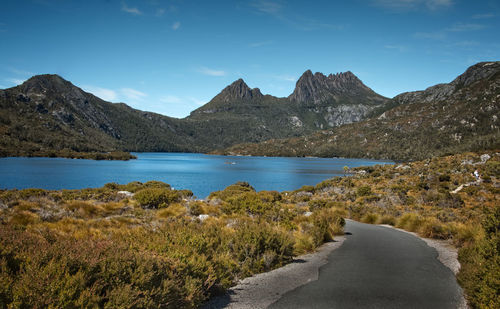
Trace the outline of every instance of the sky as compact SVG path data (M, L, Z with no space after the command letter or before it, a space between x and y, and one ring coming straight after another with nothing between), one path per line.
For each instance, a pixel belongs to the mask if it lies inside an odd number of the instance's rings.
M421 90L438 83L449 82L476 62L500 60L500 0L392 0L307 1L255 0L246 1L118 0L0 0L0 89L14 87L36 74L57 74L81 88L111 102L123 102L135 108L181 118L207 102L233 81L242 77L251 88L258 87L263 93L281 97L291 94L299 77L308 69L326 74L351 71L376 92L389 98L406 91Z

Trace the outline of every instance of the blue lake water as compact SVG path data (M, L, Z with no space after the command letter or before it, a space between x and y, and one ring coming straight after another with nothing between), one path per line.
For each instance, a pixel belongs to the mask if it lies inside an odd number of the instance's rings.
M264 190L272 190L285 191L297 189L304 185L314 185L328 178L343 175L343 166L353 167L392 163L393 162L362 159L328 158L301 158L241 157L180 153L134 153L139 159L127 161L102 161L56 158L0 158L0 188L7 189L39 188L48 189L78 189L92 187L100 187L109 182L124 184L134 181L145 182L151 180L158 180L168 183L176 189L189 189L199 198L205 198L210 192L222 189L238 181L248 181L257 191Z

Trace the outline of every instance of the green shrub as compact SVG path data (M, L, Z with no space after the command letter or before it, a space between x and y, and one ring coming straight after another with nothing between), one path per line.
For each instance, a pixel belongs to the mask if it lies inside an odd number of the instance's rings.
M450 175L444 174L446 175L439 175L439 181L442 182L449 182L451 178Z
M312 211L325 208L329 208L335 205L334 204L332 201L331 201L324 199L313 199L315 200L310 200L308 203L309 209Z
M484 237L468 246L460 248L458 257L461 264L461 268L457 278L460 284L464 288L469 305L473 308L500 308L500 300L498 294L500 283L498 275L500 271L500 206L495 209L485 211L485 216L482 225L484 233Z
M392 225L392 226L396 225L396 218L394 216L388 215L383 215L378 221L379 224L385 224Z
M372 195L372 191L370 186L362 186L357 188L356 193L358 197L365 196L367 196Z
M324 242L333 240L335 235L343 234L343 226L346 224L343 218L338 216L334 210L330 209L321 209L321 210L314 212L311 218L313 226L309 232L312 236L314 245L318 246Z
M177 191L164 188L151 188L147 189L143 189L135 193L134 197L137 202L143 207L148 208L162 208L167 207L170 203L175 202L180 200L180 195Z
M372 213L367 213L361 218L361 222L371 224L376 224L379 218L378 214Z
M422 224L423 223L423 219L420 215L413 213L407 213L403 215L402 215L399 219L396 226L403 229L414 232L418 230Z

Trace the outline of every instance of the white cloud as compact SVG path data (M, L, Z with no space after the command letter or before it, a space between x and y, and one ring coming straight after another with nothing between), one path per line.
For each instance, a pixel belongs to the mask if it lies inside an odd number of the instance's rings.
M120 91L120 93L126 97L126 99L131 100L136 100L134 101L141 100L148 95L140 91L130 88L121 88Z
M449 33L464 32L473 31L477 31L485 28L485 26L481 24L463 23L457 23L442 30L431 32L418 32L414 34L414 37L424 39L442 40L446 39Z
M286 12L284 5L281 4L282 2L266 0L261 0L250 3L250 6L254 8L258 13L263 14L267 14L285 24L297 29L304 31L309 31L321 29L340 30L344 29L344 25L338 25L325 22L312 18L313 19L306 17L302 14L290 14L290 12Z
M167 95L160 98L160 102L171 104L177 104L182 103L182 99L176 96L171 95Z
M193 97L188 97L187 99L191 101L193 103L199 106L201 106L207 103L207 101L198 99Z
M291 82L295 82L297 79L296 77L289 75L279 75L274 77L279 80Z
M118 97L117 93L113 90L94 86L86 85L81 87L83 88L82 89L87 92L89 92L102 99L106 101L116 102Z
M139 9L135 7L131 7L127 6L127 4L123 2L122 5L122 11L135 15L142 15L142 13Z
M172 95L165 95L160 98L160 102L170 104L180 104L187 103L190 105L194 104L195 105L199 106L203 105L207 102L206 101L197 99L198 98L190 97L180 97Z
M451 7L453 5L453 1L451 0L428 0L424 2L426 2L426 5L429 9L434 10L441 8Z
M214 76L224 76L227 74L226 72L222 70L218 70L210 69L206 67L202 67L197 71L205 75Z
M18 68L11 68L13 67L9 68L9 71L15 74L23 76L31 76L36 75L32 72L23 70L16 69Z
M485 26L480 24L462 23L458 23L456 24L455 24L449 28L445 29L448 31L453 32L455 32L474 31L483 29Z
M259 1L256 1L250 4L254 7L259 11L269 14L275 14L282 10L282 6L280 3L273 1L268 1L263 0Z
M442 40L446 38L446 33L443 31L437 31L433 32L419 32L415 33L414 37L422 39L423 39Z
M25 80L16 78L8 78L4 80L8 82L9 82L17 86L18 85L22 84Z
M384 7L390 9L407 11L410 10L422 9L421 8L433 10L450 7L454 4L452 0L373 0L373 4L377 6Z
M175 30L179 29L181 25L181 23L179 22L174 22L172 26L172 29Z
M472 19L487 19L495 17L496 15L491 13L488 13L484 14L476 14L472 16Z

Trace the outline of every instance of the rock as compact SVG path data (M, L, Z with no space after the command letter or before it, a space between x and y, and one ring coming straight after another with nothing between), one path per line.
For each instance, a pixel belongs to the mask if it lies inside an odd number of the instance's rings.
M247 100L264 97L258 88L250 89L246 83L242 79L238 79L238 80L234 82L228 86L224 89L214 99L214 100L226 102L231 102L235 100Z
M117 194L120 195L124 196L125 197L132 197L135 195L131 192L127 191L118 191Z
M307 212L305 212L304 215L306 217L308 217L312 215L313 213L309 211Z
M326 101L339 101L340 97L338 97L346 94L353 95L363 94L369 96L372 102L384 103L387 99L379 95L362 83L356 75L349 71L335 74L331 74L327 76L319 72L313 74L309 69L298 79L294 92L288 97L291 101L295 101L301 103L312 103L316 104L323 103Z
M303 124L301 120L296 116L292 116L291 118L290 116L290 123L295 127L299 128L303 126Z
M491 160L491 156L488 154L484 154L480 156L480 159L482 163L486 163L490 158Z
M210 216L206 214L202 214L196 217L202 222L210 217Z
M403 165L401 164L395 167L397 168L394 169L399 169L406 170L411 169L411 167L407 165Z

